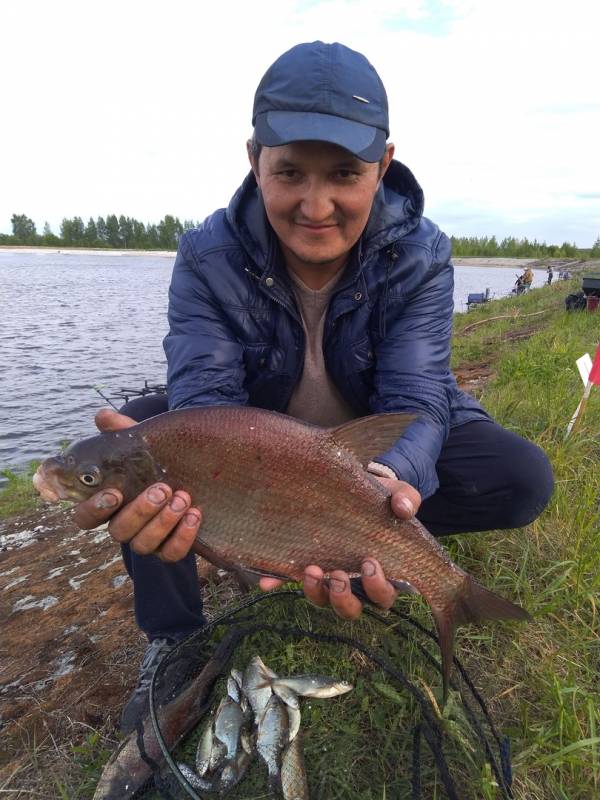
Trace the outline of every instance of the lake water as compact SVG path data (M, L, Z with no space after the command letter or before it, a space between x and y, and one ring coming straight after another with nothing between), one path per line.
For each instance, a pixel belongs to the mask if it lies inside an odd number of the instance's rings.
M53 454L64 439L71 440L95 433L93 414L107 403L93 390L96 385L107 395L124 387L142 387L144 381L163 383L167 374L161 340L167 331L167 293L173 262L172 257L13 253L0 252L0 469L17 466ZM515 268L456 267L455 310L462 311L469 292L484 292L487 286L498 297L510 292L515 279ZM534 285L542 285L545 279L544 270L537 270Z

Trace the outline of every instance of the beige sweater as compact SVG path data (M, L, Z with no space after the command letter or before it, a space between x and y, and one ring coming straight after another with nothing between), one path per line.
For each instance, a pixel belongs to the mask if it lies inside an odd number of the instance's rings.
M286 411L290 415L310 423L324 427L335 427L357 416L343 398L327 372L325 366L322 346L325 317L330 298L343 273L343 269L319 290L309 288L293 271L288 270L302 319L306 338L305 357L302 375L292 394ZM369 471L383 477L396 478L394 472L387 466L372 462L368 465Z

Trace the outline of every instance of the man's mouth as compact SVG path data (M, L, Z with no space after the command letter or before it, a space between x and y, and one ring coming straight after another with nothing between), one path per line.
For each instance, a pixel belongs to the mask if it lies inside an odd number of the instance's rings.
M308 231L312 233L321 233L333 230L338 227L337 224L326 224L318 225L303 223L295 223L298 225Z

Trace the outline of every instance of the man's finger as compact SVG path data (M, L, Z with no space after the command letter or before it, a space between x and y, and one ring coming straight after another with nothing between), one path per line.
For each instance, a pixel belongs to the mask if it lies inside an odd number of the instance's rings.
M329 591L323 582L324 578L324 573L317 565L310 565L305 570L303 578L303 590L308 600L317 606L322 607L329 605Z
M421 495L416 489L409 484L403 481L398 481L395 487L392 488L391 504L392 510L400 519L408 519L413 517L420 507L421 501Z
M359 599L352 593L349 577L346 572L338 571L334 571L330 574L328 583L329 587L329 600L334 611L341 617L345 619L357 619L360 615L362 611L363 605Z
M111 536L120 543L128 542L134 538L141 530L146 525L163 509L170 500L172 495L172 490L167 484L159 483L151 486L129 503L112 518L108 529Z
M361 579L364 590L371 601L380 607L387 609L391 607L395 601L397 593L393 586L388 582L378 561L373 558L368 558L363 561L361 572Z
M137 424L137 422L129 416L121 414L109 408L103 408L98 411L95 416L95 423L97 427L101 432L122 430Z
M145 555L156 553L163 544L174 534L179 522L188 511L191 501L186 492L176 492L170 499L153 517L143 524L139 531L130 541L131 548L139 555ZM167 549L167 556L170 551L179 552L182 547L172 547ZM175 540L179 543L179 536Z
M94 495L90 498L76 505L75 508L74 520L76 525L83 530L89 530L94 528L110 519L120 506L123 500L122 494L117 489L108 489Z
M262 591L271 591L281 586L285 582L279 579L265 577L261 577L259 581L259 586Z
M159 549L156 554L160 559L166 562L173 562L178 561L185 557L189 552L198 532L199 527L201 523L201 511L197 508L190 508L184 515L173 532Z

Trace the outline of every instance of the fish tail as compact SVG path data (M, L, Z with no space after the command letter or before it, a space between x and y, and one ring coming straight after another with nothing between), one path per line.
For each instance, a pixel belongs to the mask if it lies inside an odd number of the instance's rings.
M437 629L442 660L443 695L444 703L447 698L453 656L455 632L457 627L466 623L480 623L488 619L511 619L528 621L532 618L525 609L488 590L469 576L465 576L464 582L445 607L431 607Z

